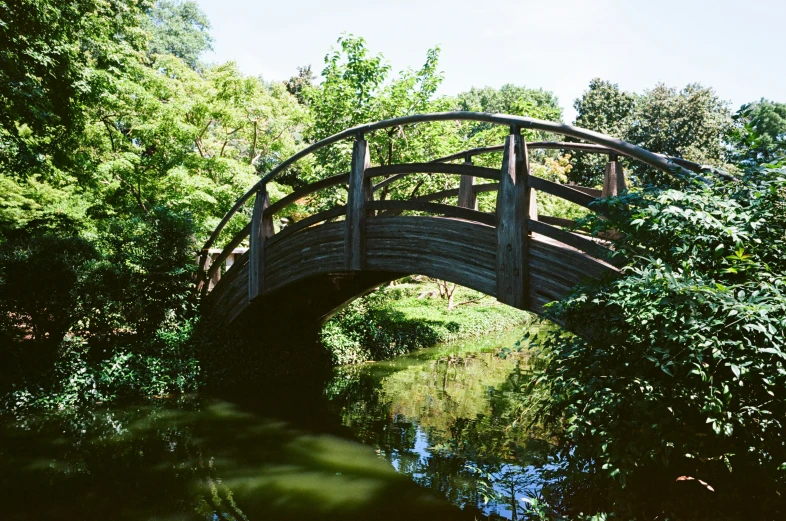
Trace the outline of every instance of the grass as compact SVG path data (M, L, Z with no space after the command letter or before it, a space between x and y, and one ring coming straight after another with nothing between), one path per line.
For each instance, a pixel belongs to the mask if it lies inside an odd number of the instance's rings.
M454 296L454 309L448 310L448 300L439 297L438 285L433 281L408 278L403 282L381 288L367 296L355 301L324 325L321 336L322 343L332 356L333 363L339 365L387 359L440 343L450 342L506 330L518 325L527 324L533 321L533 315L499 303L493 298L464 287L457 287Z

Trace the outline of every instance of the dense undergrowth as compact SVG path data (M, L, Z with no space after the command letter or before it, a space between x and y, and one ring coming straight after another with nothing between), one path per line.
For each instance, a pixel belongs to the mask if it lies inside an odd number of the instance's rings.
M409 278L409 282L381 288L351 303L324 325L321 334L321 341L330 354L334 364L340 365L375 360L384 360L432 345L509 329L514 326L529 323L532 319L532 315L498 303L495 299L466 288L458 288L453 296L456 306L449 311L447 300L439 299L437 285L433 282L418 283Z
M572 331L548 330L544 335L540 359L544 367L532 377L533 420L549 425L559 442L558 466L538 508L547 519L578 519L581 514L628 520L672 519L782 519L786 512L786 290L786 169L775 166L752 171L739 182L688 185L681 188L648 188L608 201L608 219L589 218L586 223L597 233L617 230L616 251L630 259L622 278L577 289L568 299L551 307L550 314Z

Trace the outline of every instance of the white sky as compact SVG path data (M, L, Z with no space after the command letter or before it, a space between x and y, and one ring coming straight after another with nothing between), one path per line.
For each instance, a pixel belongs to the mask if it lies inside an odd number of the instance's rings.
M311 64L316 76L322 71L324 57L340 35L345 32L364 37L372 53L382 52L395 71L422 66L428 47L441 46L440 68L445 76L441 94L454 94L474 87L497 86L508 83L554 91L563 107L566 121L574 119L573 100L581 95L592 78L599 77L618 83L622 89L640 92L661 81L680 88L694 81L713 87L720 97L731 102L734 108L763 97L786 103L786 0L627 0L524 0L516 1L472 0L326 1L310 0L196 0L211 20L215 51L206 57L208 61L235 61L246 74L261 75L268 80L285 80L296 73L296 66Z

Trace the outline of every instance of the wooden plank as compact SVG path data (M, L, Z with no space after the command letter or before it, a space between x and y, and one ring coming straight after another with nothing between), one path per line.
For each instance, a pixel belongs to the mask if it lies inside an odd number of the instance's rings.
M591 197L598 198L602 197L602 190L593 188L585 187L574 185L567 185L576 190L591 196Z
M614 159L607 162L604 178L604 183L602 193L602 197L606 197L617 196L626 190L626 186L623 168L622 164L618 160Z
M568 228L572 228L577 224L574 220L557 217L542 215L540 215L538 219L540 221L547 224Z
M398 212L405 211L418 211L439 214L450 217L468 220L482 223L491 226L496 226L496 219L494 215L465 208L442 204L408 200L409 201L389 200L384 201L375 201L367 203L368 209L383 210L394 210Z
M528 184L529 170L526 146L518 132L506 137L503 155L503 162L497 198L497 241L496 250L497 300L520 309L529 309L527 281L527 254L529 197L530 193Z
M462 164L430 163L408 163L406 164L397 164L374 167L367 169L366 176L371 178L396 174L410 174L414 173L435 174L449 174L476 177L495 180L499 180L500 175L498 171L490 168L480 167L472 165Z
M346 215L345 250L345 267L349 270L360 270L364 268L365 262L365 237L367 214L366 203L369 195L373 195L373 187L370 181L370 176L366 176L366 170L370 168L370 157L368 143L365 139L356 139L353 145L353 150Z
M588 254L594 257L606 260L610 257L611 251L589 238L576 234L570 232L549 224L530 219L529 226L530 231L551 238Z
M270 207L269 196L265 185L256 195L251 223L249 264L248 275L248 301L252 301L264 292L265 280L264 252L266 240L274 235L272 214L264 211Z
M529 185L533 188L556 196L597 212L601 213L599 205L594 205L590 208L590 203L596 201L596 198L586 194L568 185L563 185L530 175L529 180Z
M270 205L266 211L266 215L272 216L286 207L311 194L323 189L336 185L349 183L349 174L341 174L326 178L310 184L288 195L276 202Z
M458 199L458 204L460 207L477 210L478 206L476 194L472 189L472 188L475 183L475 176L462 176L460 180ZM467 158L464 164L472 166L471 158Z
M285 227L279 233L272 237L271 242L277 242L297 232L324 221L344 215L347 207L343 205L340 205L328 210L312 215Z

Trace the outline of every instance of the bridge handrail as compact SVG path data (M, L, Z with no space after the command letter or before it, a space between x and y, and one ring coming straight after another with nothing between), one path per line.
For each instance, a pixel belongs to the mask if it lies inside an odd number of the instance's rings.
M219 223L203 247L203 252L212 246L228 222L243 205L264 186L279 174L301 159L319 150L344 139L387 128L428 122L449 121L469 121L484 122L519 129L538 130L572 137L584 140L623 156L630 157L670 175L677 167L687 168L684 161L674 161L664 156L650 152L630 143L586 129L566 124L519 116L473 112L456 111L399 117L353 127L323 139L301 150L281 163L266 174L244 194L240 197ZM204 269L204 263L200 263L200 268Z

